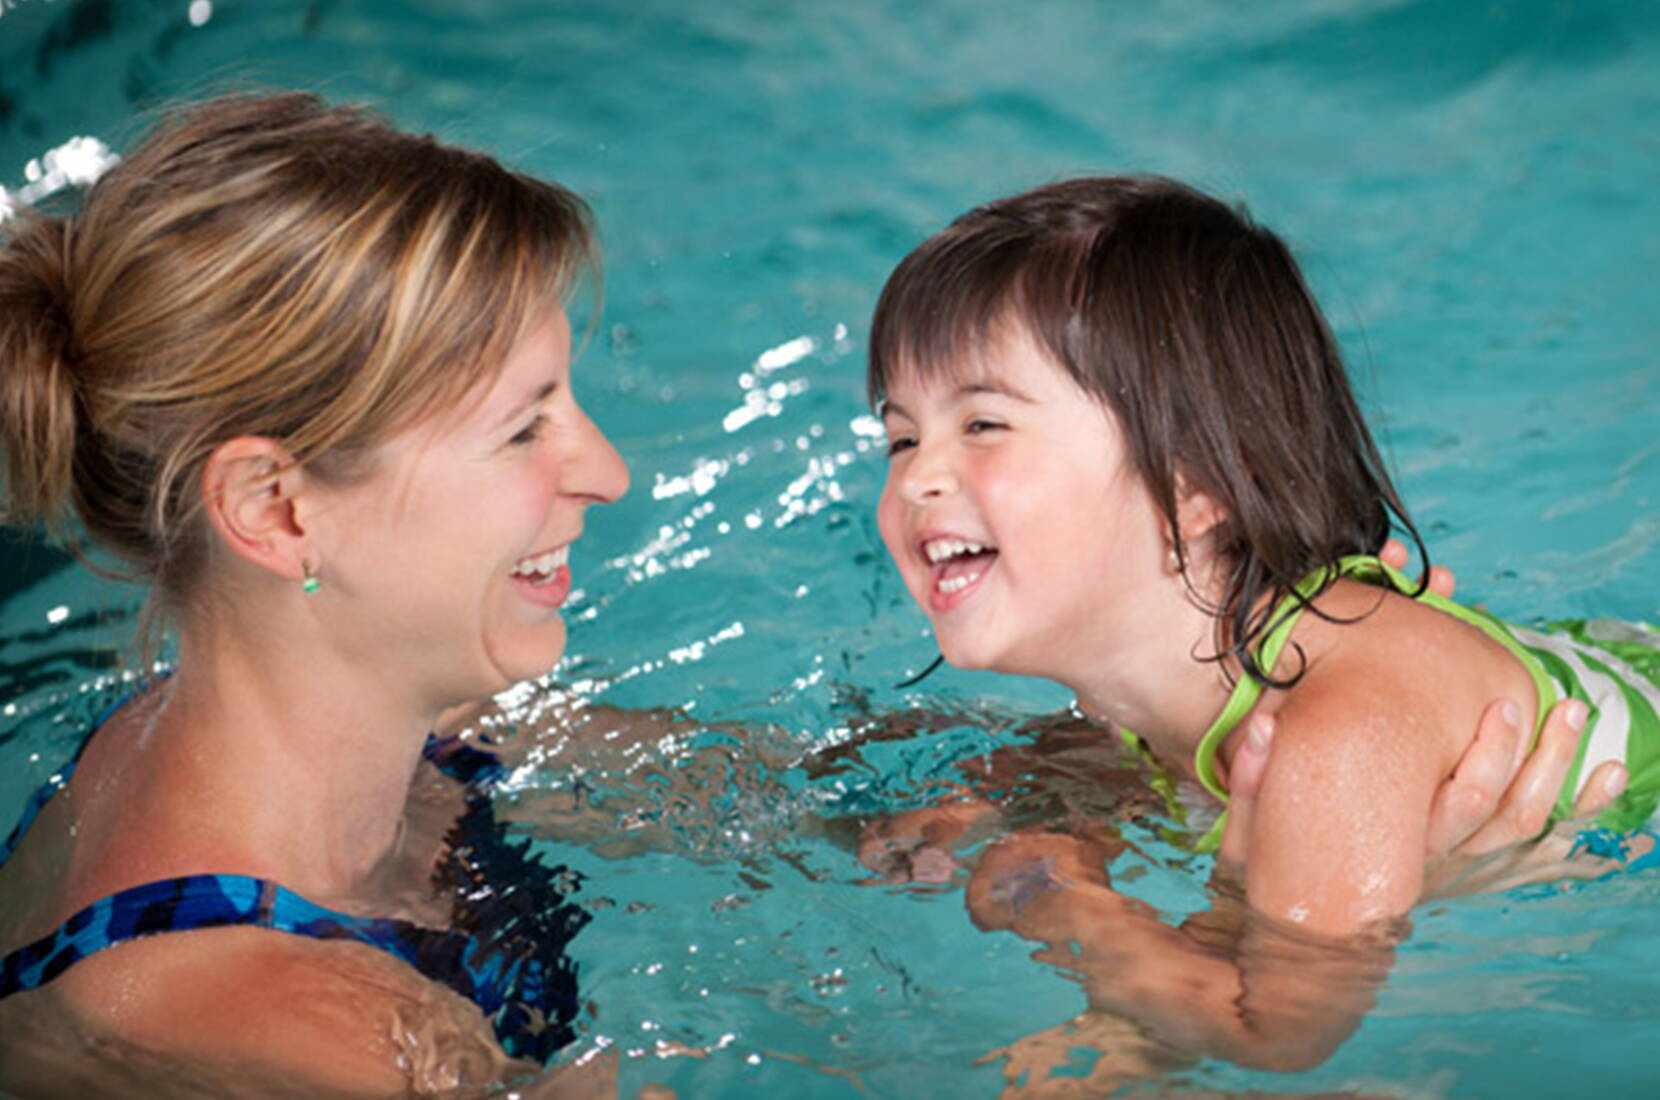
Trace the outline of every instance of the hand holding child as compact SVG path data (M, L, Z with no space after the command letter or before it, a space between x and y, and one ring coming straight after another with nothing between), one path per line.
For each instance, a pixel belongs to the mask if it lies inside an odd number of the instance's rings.
M1504 889L1531 882L1598 876L1616 868L1618 862L1575 850L1574 837L1623 792L1628 772L1620 762L1606 761L1594 770L1575 801L1573 815L1541 835L1572 764L1587 715L1584 703L1566 698L1551 710L1531 752L1514 701L1496 700L1484 712L1474 741L1435 798L1427 834L1426 896L1447 896ZM1238 824L1250 816L1270 754L1275 727L1272 715L1255 715L1230 775L1230 814ZM1250 831L1235 827L1226 835L1218 858L1231 863L1243 862L1242 840ZM1427 578L1431 590L1450 599L1456 583L1451 571L1435 566ZM1406 547L1392 538L1379 556L1397 569L1406 566Z

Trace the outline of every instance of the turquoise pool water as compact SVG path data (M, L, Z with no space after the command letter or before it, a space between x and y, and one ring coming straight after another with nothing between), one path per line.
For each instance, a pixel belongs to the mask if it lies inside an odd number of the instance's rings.
M1660 617L1660 344L1653 273L1660 261L1660 7L1632 3L1274 2L785 3L271 2L0 0L0 184L14 194L49 175L42 157L80 135L120 147L140 103L255 82L322 88L569 183L595 202L607 245L605 309L576 373L591 409L632 462L635 489L620 505L595 511L573 561L579 589L563 682L621 706L688 705L701 720L771 726L740 747L718 730L597 763L547 745L526 792L587 784L619 827L660 823L669 850L636 855L539 835L551 856L584 869L601 916L576 942L592 1010L583 1042L625 1051L624 1089L661 1080L688 1097L994 1096L1002 1078L974 1059L1083 1007L1072 982L1029 961L1022 941L973 931L956 890L909 892L855 885L866 873L811 823L919 804L956 763L1013 740L1011 718L1065 702L1043 686L943 672L906 693L889 686L932 656L924 628L883 557L871 513L883 466L861 395L865 321L883 276L909 246L975 201L1065 174L1099 170L1164 171L1242 198L1297 245L1345 344L1366 402L1437 557L1459 571L1463 593L1510 615ZM1330 1063L1290 1079L1201 1062L1157 1087L1423 1097L1651 1094L1660 1075L1654 873L1569 889L1533 890L1424 908L1377 1010ZM67 752L72 724L55 718L117 670L134 595L26 542L0 549L0 822ZM1176 914L1204 905L1203 865L1136 833L1145 853L1114 868L1133 891ZM876 707L962 707L965 718L942 733L876 744L827 772L866 695ZM704 1059L651 1057L659 1040L705 1049Z

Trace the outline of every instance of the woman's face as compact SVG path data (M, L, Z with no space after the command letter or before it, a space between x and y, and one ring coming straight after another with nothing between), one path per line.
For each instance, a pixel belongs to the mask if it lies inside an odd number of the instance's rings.
M491 693L549 670L563 653L567 633L559 612L572 587L569 548L581 533L587 506L615 500L626 491L628 474L617 452L575 401L570 378L570 328L563 310L555 307L536 320L482 396L470 395L454 409L399 433L377 452L369 476L345 489L327 490L326 543L318 566L328 600L338 607L336 630L347 656L419 686L438 707Z

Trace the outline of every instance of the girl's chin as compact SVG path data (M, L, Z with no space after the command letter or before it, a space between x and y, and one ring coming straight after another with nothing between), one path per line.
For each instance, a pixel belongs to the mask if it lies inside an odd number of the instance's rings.
M942 636L936 632L936 641L946 662L954 668L965 670L1004 672L997 655L985 646L982 638L977 645L975 640L961 640Z
M986 638L958 639L949 635L943 636L936 632L936 641L946 662L954 668L1047 679L1059 679L1059 671L1052 660L1031 660L1031 653L1016 653L1004 647L992 647Z

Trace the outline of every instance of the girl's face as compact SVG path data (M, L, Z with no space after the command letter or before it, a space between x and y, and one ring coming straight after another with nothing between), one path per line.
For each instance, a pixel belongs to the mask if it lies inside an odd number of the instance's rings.
M883 414L892 457L877 519L885 542L910 592L930 618L942 653L952 664L1066 680L1135 641L1139 617L1157 605L1147 597L1169 577L1164 570L1167 542L1162 521L1126 455L1122 434L1108 410L1074 383L1018 325L1010 325L962 379L921 379L905 373L892 380Z
M456 411L403 431L378 451L370 477L340 492L327 511L331 531L320 567L324 588L315 596L337 600L348 656L374 662L430 692L436 705L478 697L549 670L563 654L566 632L559 611L573 584L568 555L590 504L616 500L627 488L627 472L618 454L573 398L570 374L570 328L563 310L555 306L532 326L482 397L464 401Z

